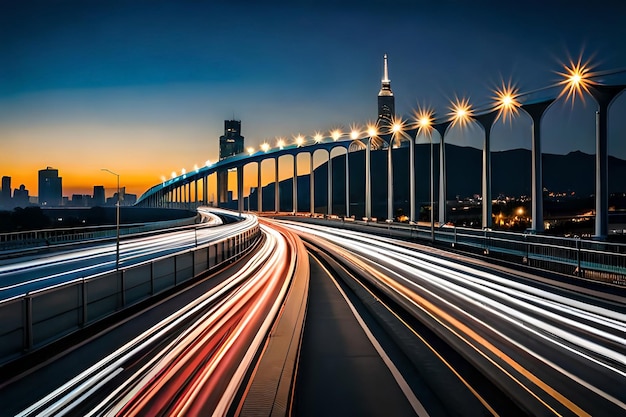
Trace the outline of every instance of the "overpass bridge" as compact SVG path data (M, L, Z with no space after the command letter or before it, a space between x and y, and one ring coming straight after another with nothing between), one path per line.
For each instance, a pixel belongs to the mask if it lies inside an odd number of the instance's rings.
M338 214L348 217L354 214L350 208L350 176L356 174L350 170L350 155L356 152L365 152L364 195L365 208L364 215L368 219L372 217L372 152L386 152L387 204L387 219L392 219L394 211L394 190L392 149L409 143L409 221L416 222L415 145L420 135L427 135L430 143L430 191L431 225L435 222L435 206L438 212L437 220L441 225L447 222L445 135L453 124L476 123L484 130L482 169L482 201L492 201L491 182L491 149L490 140L492 125L503 115L502 108L493 108L474 116L468 108L459 107L451 119L435 124L433 111L419 113L417 119L408 129L403 119L393 119L385 131L379 131L379 127L372 125L346 133L334 131L327 137L316 136L309 138L298 136L292 144L280 143L275 149L266 143L258 150L249 148L248 153L242 153L177 176L153 186L142 195L137 202L138 206L164 207L183 204L208 205L209 176L215 173L222 174L236 170L237 209L244 212L244 168L251 164L257 164L257 207L262 209L263 189L261 178L261 168L265 160L274 160L274 212L280 212L279 177L279 159L285 155L293 158L292 192L293 212L308 212L313 216L315 208L314 154L321 152L327 154L327 205L324 215ZM626 86L597 86L592 90L599 106L596 112L596 194L595 238L605 239L608 232L608 111L610 103L623 91ZM532 230L539 232L544 231L542 194L543 190L541 151L541 122L544 114L558 97L549 97L517 104L513 111L526 113L532 119L531 194ZM341 212L333 213L333 165L330 161L336 158L345 158L345 205ZM310 163L309 175L310 179L310 208L304 210L298 206L298 158L300 154L308 155ZM434 130L439 134L438 152L439 160L438 203L435 198ZM482 228L490 228L492 224L491 204L482 204ZM218 205L224 203L222 196L226 193L219 181L217 185ZM202 186L201 198L199 191Z

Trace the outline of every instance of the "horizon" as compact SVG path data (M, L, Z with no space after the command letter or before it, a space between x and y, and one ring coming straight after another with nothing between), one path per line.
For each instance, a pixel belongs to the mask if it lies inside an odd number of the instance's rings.
M93 196L93 188L103 184L95 184L89 188L83 188L76 192L66 193L63 185L63 197L71 200L72 195ZM579 153L592 158L596 155L579 150L574 150L564 154L546 153L544 151L543 155L558 156L566 157L570 155ZM245 182L248 186L244 188L244 197L249 196L250 188L256 188L256 179ZM117 190L117 184L109 188L105 187L105 198L113 197ZM521 151L530 152L530 150L525 148L515 148L502 150L492 151L492 153L501 153ZM460 148L471 148L482 153L482 149L467 145L446 144ZM147 189L139 193L135 193L126 188L126 194L136 194L138 200ZM292 178L290 173L283 173L279 181ZM11 177L11 187L12 191L25 184L16 185ZM26 187L29 192L29 198L38 198L38 195L32 194L32 190ZM626 159L615 157L609 154L609 158L614 158L626 164ZM327 161L324 160L319 163L314 165L314 169L317 169ZM62 170L56 167L47 167L41 169L51 168L58 169L60 177L63 179ZM273 183L273 181L266 181L263 185L264 187ZM424 142L416 143L416 150L418 145L427 145L428 143ZM305 174L299 172L299 176L308 175L308 170ZM344 157L344 155L336 155L333 157ZM120 189L125 188L120 182ZM528 175L530 172L530 164L528 170ZM565 190L552 190L560 192ZM480 194L480 189L475 192ZM150 187L160 184L156 183ZM292 166L289 162L287 165ZM214 181L211 182L215 186ZM623 190L626 192L626 188Z
M72 0L55 2L35 1L30 5L9 4L0 20L0 56L7 65L0 77L0 136L4 145L0 160L0 176L11 176L13 190L21 184L37 195L37 171L49 166L59 169L64 185L64 195L91 194L95 184L116 191L116 177L100 171L104 167L120 174L121 186L139 196L166 176L218 158L218 140L223 131L223 120L240 119L247 147L301 134L308 135L375 119L376 99L382 76L382 55L389 55L389 73L398 113L408 120L419 105L433 108L443 118L452 98L468 98L476 108L491 100L493 88L510 81L522 94L553 85L562 77L563 65L582 59L595 71L610 70L626 66L626 29L619 20L626 12L626 5L602 0L590 7L583 1L571 1L568 6L544 5L540 14L526 8L484 1L475 6L452 1L434 5L426 2L403 2L381 8L377 1L284 5L277 1L263 6L242 0L220 5L170 2L110 2L105 5ZM587 96L585 100L560 98L547 113L542 126L542 154L564 154L576 151L595 154L594 100ZM492 151L530 148L530 124L526 117L516 117L507 123L496 123L492 135ZM626 99L624 93L612 105L609 120L609 154L626 160ZM450 132L445 141L460 146L481 147L481 132L471 128L469 133ZM608 84L626 83L626 75L601 79ZM233 28L230 17L238 17Z

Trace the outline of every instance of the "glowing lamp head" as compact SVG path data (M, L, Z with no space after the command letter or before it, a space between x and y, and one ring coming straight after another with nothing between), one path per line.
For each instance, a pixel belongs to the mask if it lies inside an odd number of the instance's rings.
M285 145L285 143L284 139L280 138L277 141L277 146L279 149L283 149Z
M356 140L354 139L358 139L359 135L359 134L358 130L354 129L353 129L350 134L351 139Z
M250 155L254 154L255 150L253 147L248 147L247 150L248 154Z
M268 152L270 148L270 147L269 143L265 142L261 145L261 148L263 152Z
M337 141L341 136L341 132L338 130L334 130L331 134L333 141Z
M304 143L304 137L302 135L298 135L295 139L295 142L298 147L301 147Z
M415 118L417 125L419 133L423 133L430 134L432 129L432 125L434 117L433 118L434 112L428 108L423 109L419 108L415 113Z
M212 166L212 162L209 160L208 159L205 163L206 167L208 167Z
M452 104L450 108L451 112L450 111L449 115L452 119L452 125L459 125L462 127L466 126L469 122L473 114L471 107L468 99L456 99Z
M175 171L172 171L171 175L172 179L176 178L177 174Z
M183 168L181 171L181 174L184 175L186 174L186 169Z
M496 103L495 109L498 111L498 118L501 117L505 120L513 115L518 113L518 109L521 105L517 99L518 95L518 89L510 83L507 84L503 84L501 88L495 91L495 96L493 97Z
M314 140L316 143L320 143L323 139L323 138L320 132L316 132L314 136Z
M194 171L196 171L196 173L199 169L197 164L194 164Z
M557 73L565 78L559 82L559 85L563 85L563 89L559 95L559 97L566 95L567 100L572 100L572 104L576 96L583 98L585 92L590 93L589 87L598 84L590 78L598 74L590 73L591 67L588 62L582 63L580 57L577 62L570 61L569 66L565 66L565 72Z
M376 127L372 125L370 125L367 130L368 134L369 137L373 137L377 136L378 132ZM358 133L356 136L353 134L351 135L352 139L356 139L358 137ZM354 134L354 131L353 132Z
M161 177L161 182L165 182L166 180L166 178L163 174Z

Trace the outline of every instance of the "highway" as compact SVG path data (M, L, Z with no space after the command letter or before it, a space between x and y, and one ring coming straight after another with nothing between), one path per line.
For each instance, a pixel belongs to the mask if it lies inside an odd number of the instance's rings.
M432 416L461 415L626 415L626 306L623 297L501 267L476 259L397 239L302 222L259 219L264 237L256 250L219 272L159 297L153 305L140 304L104 328L87 329L74 336L74 344L39 352L38 360L0 379L0 401L9 415L258 415L259 404L279 403L294 415L409 415ZM300 343L292 366L269 364L294 381L286 383L288 397L276 399L267 382L281 379L261 371L271 343L286 335L283 327L276 335L278 318L290 315L284 303L294 286L294 279L306 277L308 291L302 338L295 333L289 340ZM124 264L195 246L196 232L180 231L124 241ZM18 259L24 273L40 270L42 286L54 283L47 265L65 279L85 272L72 270L102 259L88 247L49 255L55 262ZM257 217L250 216L232 225L197 230L199 243L226 236ZM258 383L262 397L249 400ZM115 267L108 252L108 271Z
M451 259L449 254L435 253L431 248L369 234L292 222L282 222L348 270L375 294L379 304L386 300L394 305L398 316L414 317L447 346L437 353L445 363L446 351L452 350L458 353L494 385L486 391L498 390L510 398L521 411L534 415L623 415L626 411L626 322L626 306L623 299L586 294L583 289L575 292L537 277L500 269L455 255L457 259ZM450 364L450 369L490 414L502 414L481 387L476 386ZM438 394L444 403L448 392L439 390ZM419 332L415 331L415 337L420 338Z
M115 270L116 266L116 241L111 241L104 243L88 243L70 245L63 250L1 260L0 268L0 301L73 280ZM222 224L221 218L212 213L221 213L215 210L209 211L200 209L204 221L193 227L188 226L165 231L161 233L127 237L120 241L120 268L126 267L195 247L206 243L224 238L247 228L256 221L254 217L244 217L243 221L236 222L226 227L216 227ZM229 217L233 212L227 212Z
M241 387L249 377L248 373L281 307L300 258L306 255L292 235L262 226L265 238L257 250L218 274L207 278L155 305L135 313L128 319L87 338L85 342L25 371L11 380L0 383L0 398L7 407L2 411L21 416L38 415L200 415L225 412L240 394ZM56 375L66 375L57 380Z

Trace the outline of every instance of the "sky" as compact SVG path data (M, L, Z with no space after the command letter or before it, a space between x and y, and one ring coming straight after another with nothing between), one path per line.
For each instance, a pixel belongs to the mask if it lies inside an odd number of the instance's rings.
M493 89L511 81L523 93L550 86L562 79L563 65L581 58L599 72L626 68L626 3L611 0L583 1L335 1L125 1L84 0L0 1L0 175L11 175L13 189L22 184L37 196L37 171L49 166L59 169L65 194L92 194L94 185L104 185L111 196L117 180L102 167L120 174L122 186L139 195L166 176L218 158L218 138L223 133L224 119L240 119L247 147L301 134L308 136L375 120L383 54L388 54L391 85L396 101L396 113L409 120L418 106L429 106L443 119L453 98L467 98L473 106L483 108L492 102ZM590 97L579 100L558 99L549 109L543 121L543 153L595 152L595 101ZM530 121L522 115L507 123L497 122L492 133L492 151L530 147ZM612 105L609 116L609 154L626 160L626 94L621 94ZM452 130L446 141L463 146L482 147L481 129ZM622 73L597 80L607 84L626 84L626 76ZM558 95L558 87L527 97L533 100Z

